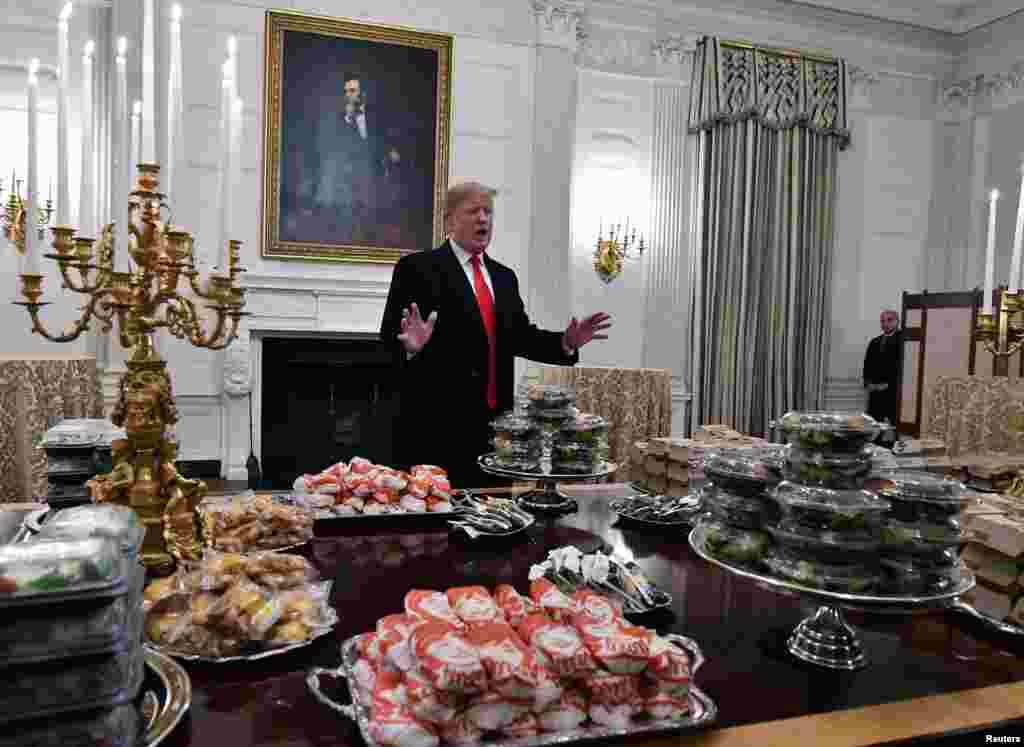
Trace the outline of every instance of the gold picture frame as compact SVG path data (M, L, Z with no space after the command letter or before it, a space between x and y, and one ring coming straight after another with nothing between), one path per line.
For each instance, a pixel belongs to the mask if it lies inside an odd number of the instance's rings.
M265 26L265 88L264 109L261 256L268 259L373 263L395 263L402 255L438 245L443 238L443 201L448 182L453 35L283 11L267 11Z

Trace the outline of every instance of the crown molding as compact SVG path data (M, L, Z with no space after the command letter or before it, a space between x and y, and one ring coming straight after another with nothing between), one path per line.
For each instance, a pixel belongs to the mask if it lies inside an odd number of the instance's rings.
M1001 109L1024 101L1024 60L1016 63L1007 71L990 74L981 74L959 81L954 82L942 88L939 94L939 104L947 118L961 118L971 116L984 106L994 109Z
M585 40L587 34L581 24L585 9L582 0L530 0L530 8L535 18L537 29L537 41L540 45L561 48L574 53L578 51L581 42Z

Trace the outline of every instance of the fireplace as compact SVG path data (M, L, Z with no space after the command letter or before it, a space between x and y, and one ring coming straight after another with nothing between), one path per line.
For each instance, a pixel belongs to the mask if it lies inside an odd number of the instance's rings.
M334 463L361 456L381 464L393 464L392 425L399 404L393 381L391 352L373 335L353 334L318 338L264 336L262 342L261 369L261 460L265 487L272 489L289 489L298 475L317 472Z

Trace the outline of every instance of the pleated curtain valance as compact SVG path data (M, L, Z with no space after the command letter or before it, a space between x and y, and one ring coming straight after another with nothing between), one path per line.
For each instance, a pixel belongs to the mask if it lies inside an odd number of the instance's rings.
M688 130L691 134L713 127L716 123L755 119L768 127L782 130L798 127L836 137L842 150L849 145L850 135L847 125L845 63L841 60L705 37L698 43L693 66Z

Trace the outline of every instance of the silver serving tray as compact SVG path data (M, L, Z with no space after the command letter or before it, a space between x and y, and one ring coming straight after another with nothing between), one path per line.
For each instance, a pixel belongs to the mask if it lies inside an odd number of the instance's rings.
M990 629L1000 633L1018 637L1024 637L1024 627L1022 627L1004 620L999 620L984 613L977 609L972 605L962 599L957 599L951 607L951 609L969 616L977 620Z
M144 645L149 649L179 660L219 664L255 661L286 654L302 648L308 647L321 638L333 632L338 620L336 611L330 607L333 617L316 636L306 641L298 642L290 645L270 648L245 654L241 654L223 657L214 657L186 652L176 651L170 648L159 645L147 640Z
M456 516L455 511L428 512L430 511L417 512L366 514L361 513L344 515L336 514L326 509L322 509L315 514L315 521L336 521L348 523L353 523L377 521L394 521L398 524L412 520L422 520L426 518L450 519Z
M503 468L495 464L495 453L490 453L478 457L478 464L485 472L499 476L525 480L552 480L575 481L603 477L614 473L619 468L616 463L608 461L602 461L596 471L589 473L551 473L550 462L543 459L541 469L533 471L523 471Z
M462 521L460 513L455 513L454 518L450 520L450 531L462 534L472 539L491 538L501 538L514 536L523 532L535 524L536 519L531 515L524 525L515 529L503 532L496 532L473 527L474 535L478 534L480 536L470 536L464 527L454 525L452 522L458 521Z
M181 666L166 655L147 646L144 650L145 665L147 670L140 707L144 723L143 732L138 741L139 747L157 747L176 727L190 707L192 696L192 690L189 676Z
M626 500L616 500L609 504L610 510L623 520L654 526L666 528L685 526L692 526L695 520L707 510L703 505L698 505L691 511L680 511L672 514L681 518L674 520L660 520L636 516L628 512L623 504L627 502Z
M597 726L591 726L571 731L543 734L533 737L505 738L486 741L494 747L544 747L548 745L582 744L600 740L612 740L647 735L695 731L711 725L717 718L717 707L712 699L692 684L692 679L704 661L698 645L690 638L672 634L663 636L691 656L690 710L686 718L677 720L659 720L637 719L629 728L621 729ZM341 665L336 669L312 668L306 676L307 686L318 701L356 723L364 740L369 747L381 747L370 735L370 704L364 701L354 683L352 670L358 658L358 642L361 636L355 636L341 643ZM320 677L324 675L345 680L352 704L337 703L321 690Z
M897 595L858 594L833 591L803 585L721 560L710 553L705 547L703 525L698 525L689 534L688 541L693 550L706 561L739 576L744 577L777 591L792 592L858 609L891 608L895 609L951 605L955 598L975 587L975 577L964 568L960 585L944 592L930 595Z

